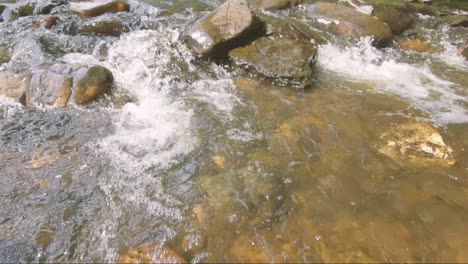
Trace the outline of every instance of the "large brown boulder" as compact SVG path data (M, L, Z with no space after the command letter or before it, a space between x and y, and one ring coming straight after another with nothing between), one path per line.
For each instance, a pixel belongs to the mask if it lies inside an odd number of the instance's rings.
M189 48L195 53L201 55L207 55L220 47L225 46L228 42L237 41L241 42L245 40L245 36L249 31L254 29L256 20L253 13L249 7L247 0L228 0L218 8L198 21L190 28L182 34L182 38L186 41Z
M103 14L108 13L129 12L130 8L129 4L123 1L117 0L90 0L92 1L81 2L77 2L71 3L71 8L72 12L76 14L82 18L87 18L99 16Z
M385 5L375 6L373 15L381 21L387 24L390 28L394 34L399 34L405 30L411 27L414 22L413 18L409 14L406 10L400 9L393 7Z
M251 44L245 47L235 49L229 52L229 56L233 59L236 64L248 67L268 77L274 78L281 81L288 80L299 83L312 75L312 68L316 60L317 50L314 45L289 38L272 38L262 37Z
M265 10L278 10L288 8L299 4L303 1L301 0L250 0L250 5L252 9Z
M347 39L359 39L362 37L371 37L374 41L373 43L378 46L385 46L392 40L393 36L392 32L388 26L374 17L363 14L353 9L343 5L330 3L321 2L308 6L307 11L307 16L310 18L319 20L319 19L327 21L330 27L329 29L336 34Z
M76 80L73 90L75 103L80 104L85 104L92 101L102 94L110 90L113 83L113 76L111 72L107 69L101 66L92 66L86 70L85 74Z

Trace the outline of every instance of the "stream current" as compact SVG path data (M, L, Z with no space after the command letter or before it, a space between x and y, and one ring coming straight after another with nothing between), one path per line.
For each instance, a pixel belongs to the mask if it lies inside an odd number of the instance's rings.
M111 71L115 79L114 93L84 107L72 106L62 109L47 107L27 108L5 97L0 97L0 262L114 262L129 249L148 244L163 244L191 262L441 262L468 262L466 248L468 225L468 64L451 43L467 35L467 30L434 25L431 17L420 15L416 23L428 35L442 40L444 51L436 54L403 51L396 48L375 49L366 38L352 48L326 44L320 46L313 87L302 89L275 86L267 81L246 79L230 71L229 67L195 57L178 38L184 26L219 5L221 1L153 1L131 2L137 12L118 15L132 25L132 30L118 38L71 35L67 33L76 18L62 17L62 24L52 30L28 28L28 17L0 25L0 43L12 49L11 62L0 66L0 70L34 70L43 65L102 65ZM433 124L452 148L457 163L450 167L421 167L403 166L377 152L381 134L407 122L427 122Z

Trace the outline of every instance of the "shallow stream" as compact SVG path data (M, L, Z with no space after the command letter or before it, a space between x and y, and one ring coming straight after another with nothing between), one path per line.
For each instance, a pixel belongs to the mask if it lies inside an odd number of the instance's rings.
M228 67L195 57L178 38L183 27L223 2L212 0L169 1L149 0L145 2L131 2L138 12L117 15L133 27L119 38L69 35L76 18L63 16L59 25L52 30L29 28L29 16L0 26L0 44L12 49L12 61L0 66L0 70L34 70L41 65L98 64L111 69L116 83L113 93L85 107L72 106L62 109L49 107L27 108L4 96L0 100L0 262L113 262L130 249L149 244L162 244L192 262L467 262L468 202L468 63L451 43L467 37L468 29L437 25L430 16L420 15L415 26L443 45L443 52L434 54L403 51L394 47L376 49L365 39L351 48L328 44L320 45L313 85L305 89L275 86L266 80L241 76ZM415 166L399 163L378 152L382 135L403 123L431 123L451 148L456 162L453 166ZM300 6L291 11L280 11L279 15L302 11Z

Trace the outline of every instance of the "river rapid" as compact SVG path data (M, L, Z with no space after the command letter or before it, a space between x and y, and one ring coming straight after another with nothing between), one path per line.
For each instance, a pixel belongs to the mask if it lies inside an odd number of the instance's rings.
M168 248L190 262L467 262L468 178L468 61L460 55L456 44L468 37L468 28L437 24L434 16L415 13L415 28L442 48L434 53L403 50L394 45L378 49L366 38L351 46L328 43L320 44L311 87L301 88L275 85L268 80L234 70L227 63L201 58L193 54L179 38L186 27L221 4L219 0L151 0L143 1L129 0L133 12L103 15L117 17L128 24L131 30L118 37L75 34L78 17L63 13L69 3L55 10L61 21L51 30L29 26L37 16L21 17L13 21L0 23L0 46L11 50L11 61L0 65L0 71L33 72L43 67L65 67L69 65L101 65L110 70L115 78L112 92L85 106L71 105L64 108L45 106L26 107L11 98L0 97L0 262L114 262L133 249L143 246ZM450 166L421 166L398 162L379 152L383 135L404 123L430 123L453 151L454 164ZM271 13L277 16L292 16L301 22L304 5ZM440 8L468 9L467 3L442 1Z

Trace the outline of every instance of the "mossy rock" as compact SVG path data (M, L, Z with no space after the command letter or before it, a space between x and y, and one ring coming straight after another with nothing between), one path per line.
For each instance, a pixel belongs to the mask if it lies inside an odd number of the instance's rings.
M313 71L312 68L316 61L317 51L316 47L310 43L306 43L290 38L272 38L262 37L251 44L245 47L235 49L228 53L237 65L245 65L256 70L259 73L265 76L285 81L289 80L293 82L300 82L312 76Z
M21 6L18 8L17 13L19 17L32 16L34 14L35 4L36 3L28 3L28 4Z
M439 21L445 24L447 24L453 27L468 27L468 16L460 15L450 15L446 16L439 18Z
M113 76L111 72L107 69L101 66L93 66L88 69L86 73L82 78L78 80L74 88L74 99L77 104L85 104L90 102L97 98L100 95L110 90L113 83Z
M288 8L294 6L298 5L303 1L301 0L250 0L249 3L251 8L255 10L279 10Z

